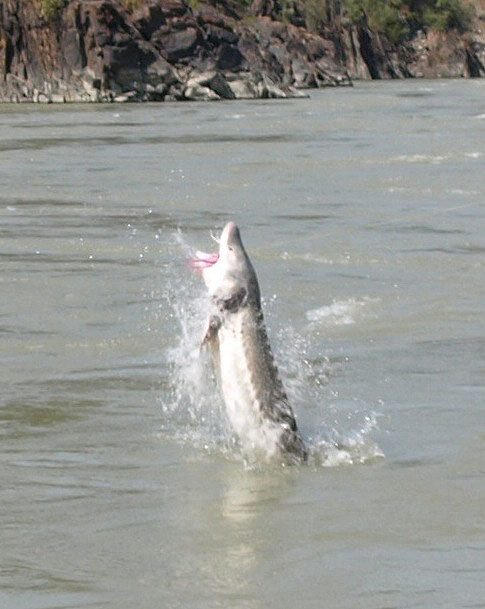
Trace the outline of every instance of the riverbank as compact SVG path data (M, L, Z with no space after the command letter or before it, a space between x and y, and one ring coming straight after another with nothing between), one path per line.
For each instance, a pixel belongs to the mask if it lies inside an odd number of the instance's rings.
M348 86L355 79L422 77L485 77L485 40L478 15L470 32L454 31L418 30L404 41L393 43L387 35L372 29L366 19L354 23L336 14L328 23L308 28L308 18L295 11L279 19L274 2L255 0L251 6L226 0L212 4L191 0L153 0L124 3L112 0L71 0L66 5L44 4L44 10L36 0L5 0L0 18L0 102L96 102L202 100L291 97L305 95L304 90L329 86Z

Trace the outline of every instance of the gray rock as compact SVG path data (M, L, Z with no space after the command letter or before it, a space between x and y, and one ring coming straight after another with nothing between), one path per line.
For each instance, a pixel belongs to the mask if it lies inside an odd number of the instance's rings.
M173 30L156 37L164 53L168 60L173 62L191 55L197 45L199 34L198 30L194 27L188 27L178 30Z
M139 95L139 91L133 90L114 97L113 101L118 103L122 103L138 101Z
M245 78L241 75L239 75L233 80L230 79L228 83L236 99L254 99L258 97L259 93L257 85L252 78Z
M270 98L275 99L280 98L284 98L288 97L284 90L278 86L269 78L265 75L263 75L260 82L258 84L258 89L259 97L264 98Z
M223 74L219 72L215 72L211 78L207 82L207 86L218 95L221 99L234 99L235 96L232 90Z
M211 89L196 82L189 81L186 86L183 93L184 99L194 101L211 101L220 100L220 96Z
M205 89L209 89L217 95L217 98L228 99L234 99L235 96L224 75L216 71L208 71L192 77L187 81L186 88L195 87L201 87Z

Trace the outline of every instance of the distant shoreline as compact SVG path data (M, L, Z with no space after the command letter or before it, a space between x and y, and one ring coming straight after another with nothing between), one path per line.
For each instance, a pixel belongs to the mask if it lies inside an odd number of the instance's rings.
M421 30L394 44L385 33L372 30L365 19L351 24L337 16L324 27L310 29L294 4L292 14L282 19L275 18L275 1L255 0L252 5L227 1L210 3L194 0L135 0L122 2L110 0L5 0L0 22L0 102L117 102L252 99L302 97L308 89L351 85L354 80L406 78L464 78L485 76L485 42L479 17L469 32ZM38 9L43 1L44 11Z

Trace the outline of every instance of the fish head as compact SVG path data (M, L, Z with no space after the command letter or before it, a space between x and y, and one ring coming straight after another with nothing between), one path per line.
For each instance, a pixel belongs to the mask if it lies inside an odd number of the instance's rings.
M200 270L210 296L215 302L228 304L223 308L235 310L243 302L249 302L260 307L260 293L256 274L242 242L239 229L234 222L228 222L224 228L219 239L219 252L212 254L196 253L196 258L191 259L192 266Z

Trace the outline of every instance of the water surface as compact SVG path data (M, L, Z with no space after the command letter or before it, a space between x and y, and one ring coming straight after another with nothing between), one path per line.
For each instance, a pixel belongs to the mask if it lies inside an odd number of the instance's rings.
M144 105L0 106L0 527L0 605L10 609L107 608L316 608L348 609L485 607L485 430L483 413L485 392L485 224L483 171L485 152L485 81L372 82L349 89L319 91L302 100ZM247 464L227 426L206 357L197 352L206 310L203 287L184 262L191 248L214 249L210 236L232 218L239 226L261 282L267 324L275 354L311 456L308 467L284 469L276 464Z

